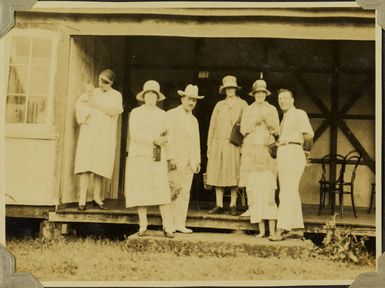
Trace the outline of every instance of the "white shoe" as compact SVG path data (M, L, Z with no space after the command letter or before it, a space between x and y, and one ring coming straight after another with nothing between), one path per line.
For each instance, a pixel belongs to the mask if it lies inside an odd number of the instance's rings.
M175 229L177 233L178 232L186 234L190 234L193 233L193 230L190 229L185 227L180 227L182 228L177 228Z
M244 218L249 217L250 217L250 210L249 209L245 211L245 212L240 215L240 217L246 217Z

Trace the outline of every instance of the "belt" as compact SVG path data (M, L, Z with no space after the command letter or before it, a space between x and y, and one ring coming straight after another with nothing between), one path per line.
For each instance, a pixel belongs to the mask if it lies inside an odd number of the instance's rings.
M298 145L302 146L302 144L298 142L294 142L288 141L290 142L279 143L278 146L293 145Z

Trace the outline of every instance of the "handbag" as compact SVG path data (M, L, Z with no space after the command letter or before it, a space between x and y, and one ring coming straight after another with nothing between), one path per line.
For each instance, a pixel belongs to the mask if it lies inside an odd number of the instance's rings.
M268 149L270 156L274 159L276 159L277 155L277 151L278 147L275 141L274 143L272 143L268 145Z
M233 125L230 137L230 143L231 143L236 146L238 146L238 147L242 145L243 137L245 137L241 134L240 129L240 122L237 122Z
M270 156L274 159L276 159L277 155L277 151L278 147L277 142L273 142L275 143L267 144L267 145ZM269 139L267 143L269 142L272 134L270 134Z
M238 147L242 145L243 139L244 137L240 130L242 114L242 110L241 112L238 119L237 120L234 124L232 128L229 141L234 145Z

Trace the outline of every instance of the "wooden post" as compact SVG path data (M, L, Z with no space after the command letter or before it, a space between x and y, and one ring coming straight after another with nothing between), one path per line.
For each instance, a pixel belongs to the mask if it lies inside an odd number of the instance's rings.
M340 48L340 43L338 42L333 45L333 62L334 70L332 75L331 96L330 129L330 142L329 153L333 155L337 154L338 136L338 124L339 118L338 111L339 89L339 70L340 54L339 56ZM337 164L332 160L330 164L329 177L331 183L335 183L336 177L336 170ZM334 213L335 201L335 195L333 195L332 201L331 205L332 213Z

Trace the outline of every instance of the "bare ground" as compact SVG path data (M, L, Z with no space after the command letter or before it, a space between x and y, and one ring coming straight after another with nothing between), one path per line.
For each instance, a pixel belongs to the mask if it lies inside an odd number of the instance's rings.
M38 240L18 240L14 239L7 242L7 247L16 257L16 271L29 271L41 281L180 281L212 281L269 280L352 280L362 273L375 271L375 260L371 261L369 265L362 266L332 261L321 256L298 259L269 257L258 257L240 253L235 256L180 256L170 253L135 251L128 246L126 241L83 239L76 239L71 238L45 242Z

